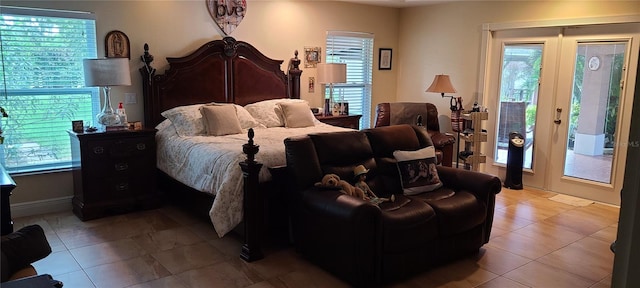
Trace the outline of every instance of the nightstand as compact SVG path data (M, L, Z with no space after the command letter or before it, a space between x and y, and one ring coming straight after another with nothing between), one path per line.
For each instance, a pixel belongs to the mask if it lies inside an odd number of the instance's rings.
M161 200L156 188L156 158L155 129L145 129L141 130L130 130L103 132L81 133L68 132L70 136L73 166L74 196L72 201L73 211L80 219L84 221L109 215L141 209L148 209L158 207Z
M316 116L317 119L322 122L331 125L354 129L359 130L359 121L362 115L338 115L336 116Z

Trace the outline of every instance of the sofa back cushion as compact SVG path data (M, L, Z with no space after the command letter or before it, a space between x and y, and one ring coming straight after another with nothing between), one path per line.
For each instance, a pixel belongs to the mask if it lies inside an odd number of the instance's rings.
M376 112L376 118L375 127L403 124L417 125L418 114L422 119L422 125L433 131L439 131L438 110L432 103L418 102L420 103L406 102L385 102L377 105Z
M337 175L342 179L353 184L353 171L356 166L363 165L370 170L369 177L374 177L376 168L370 143L366 135L359 131L346 131L344 132L323 133L311 134L309 136L314 144L320 166L323 174L327 174L332 173Z

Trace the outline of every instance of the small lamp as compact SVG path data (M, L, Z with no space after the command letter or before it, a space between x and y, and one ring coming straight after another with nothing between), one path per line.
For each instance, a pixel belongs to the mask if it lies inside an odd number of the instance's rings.
M442 98L443 97L454 97L452 96L445 96L445 93L454 93L458 92L456 90L451 83L449 76L450 75L446 75L440 74L442 75L436 75L432 83L427 89L425 92L441 93Z
M333 105L334 100L333 95L333 83L346 83L346 63L317 63L318 73L318 82L322 84L329 84L330 88L330 96L329 101L333 102L328 105L325 104L324 114L327 116L332 115L330 110Z
M111 105L110 92L111 86L127 86L131 85L131 80L129 68L129 59L125 58L103 58L99 59L83 59L85 81L85 85L91 87L102 87L104 91L105 97L101 112L96 115L97 122L105 127L122 125L120 116L115 113Z

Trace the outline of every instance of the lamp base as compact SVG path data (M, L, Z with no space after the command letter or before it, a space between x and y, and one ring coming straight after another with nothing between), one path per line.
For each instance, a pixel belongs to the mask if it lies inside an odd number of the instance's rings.
M120 116L114 113L108 113L108 111L106 112L100 112L100 113L96 115L97 122L104 127L115 126L120 126L122 125Z

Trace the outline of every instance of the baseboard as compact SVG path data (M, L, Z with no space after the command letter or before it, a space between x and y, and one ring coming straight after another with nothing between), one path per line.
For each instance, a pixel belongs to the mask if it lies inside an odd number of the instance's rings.
M54 198L42 200L28 202L24 202L10 205L11 213L12 218L16 218L57 212L68 211L72 211L72 202L71 200L73 196L65 196L67 197Z

